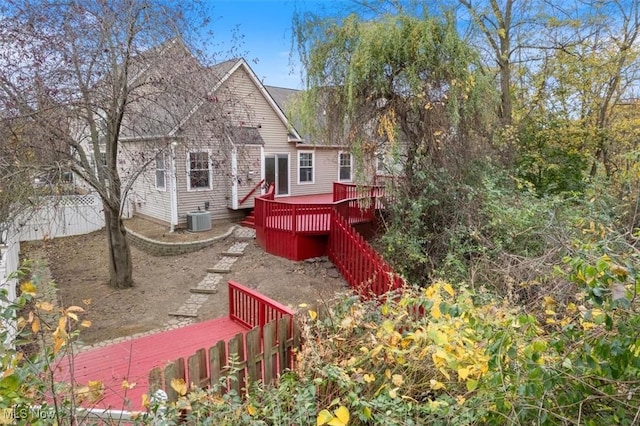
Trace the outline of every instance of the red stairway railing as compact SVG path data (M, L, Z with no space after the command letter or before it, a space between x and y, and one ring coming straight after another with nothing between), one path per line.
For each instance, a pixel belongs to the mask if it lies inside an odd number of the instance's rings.
M262 179L259 183L255 185L247 195L245 195L239 203L239 205L241 205L254 194L256 190L262 186L265 181L265 179Z
M286 316L294 316L294 311L286 306L279 303L257 292L234 281L228 281L229 313L230 318L251 329L257 326L262 328L266 324L272 321L277 321Z

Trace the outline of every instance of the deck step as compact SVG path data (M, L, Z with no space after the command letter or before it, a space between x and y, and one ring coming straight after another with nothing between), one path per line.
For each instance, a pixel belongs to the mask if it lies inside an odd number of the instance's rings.
M255 217L253 209L244 219L240 222L242 226L248 227L254 229L255 229Z

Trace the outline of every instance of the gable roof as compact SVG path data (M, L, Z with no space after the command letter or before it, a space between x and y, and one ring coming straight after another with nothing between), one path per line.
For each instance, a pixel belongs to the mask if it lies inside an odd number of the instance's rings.
M290 124L283 110L266 89L251 68L243 58L232 59L210 66L204 66L180 39L174 39L140 54L134 59L133 74L130 83L139 87L146 86L130 104L121 131L122 140L132 140L175 136L206 102L216 97L216 93L221 87L238 69L243 69L288 130L290 142L301 142L299 134Z
M186 116L182 119L180 123L169 132L168 136L174 136L180 129L206 101L210 97L214 96L217 90L239 69L243 69L274 111L280 120L289 130L289 141L297 142L302 140L296 130L292 127L282 109L273 97L261 82L251 68L243 58L231 60L207 68L208 79L213 80L214 84L207 94L207 96L199 101Z

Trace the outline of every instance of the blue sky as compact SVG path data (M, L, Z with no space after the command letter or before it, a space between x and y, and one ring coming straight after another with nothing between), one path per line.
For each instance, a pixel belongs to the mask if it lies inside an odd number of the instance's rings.
M218 49L228 49L232 44L232 32L236 27L238 35L243 37L238 51L248 62L258 77L267 85L294 88L302 88L302 83L299 66L292 69L290 54L293 48L295 61L298 58L292 45L292 18L295 10L311 10L315 11L332 4L328 1L318 0L208 0L210 6L211 26L214 33L214 44L219 45Z

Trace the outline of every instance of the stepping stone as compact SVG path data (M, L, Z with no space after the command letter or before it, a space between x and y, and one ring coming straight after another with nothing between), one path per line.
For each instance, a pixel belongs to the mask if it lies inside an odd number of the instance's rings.
M236 238L247 239L253 239L257 236L256 235L255 229L250 228L241 226L236 228L234 234Z
M193 287L189 289L191 293L210 294L215 294L218 292L217 288L211 288L197 287Z
M236 262L238 258L234 256L224 256L214 267L206 269L208 273L220 273L225 274L231 272L231 266Z
M183 311L179 310L180 311L169 312L170 317L171 316L182 317L187 317L194 318L198 317L198 314L194 312Z
M246 242L236 242L222 255L226 256L231 256L238 257L243 255L245 249L248 245L250 243Z

